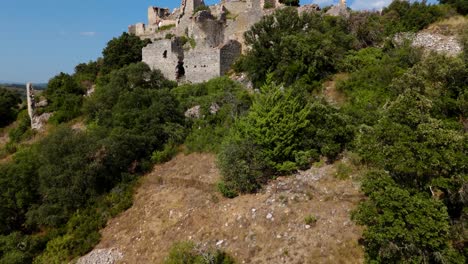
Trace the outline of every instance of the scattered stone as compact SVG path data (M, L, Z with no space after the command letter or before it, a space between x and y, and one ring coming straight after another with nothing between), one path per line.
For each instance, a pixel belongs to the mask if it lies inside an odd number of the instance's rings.
M197 105L187 110L184 115L186 116L184 117L190 118L199 119L201 115L201 106L199 105Z
M266 217L266 219L271 220L273 217L272 213L268 213Z
M210 113L214 115L215 114L220 110L220 106L216 103L212 103L210 107Z
M438 53L442 53L451 56L456 56L462 52L462 46L458 40L456 36L446 36L441 34L425 32L416 33L400 33L395 35L394 40L395 43L401 45L406 41L410 41L413 47L418 47L422 48L427 51L433 51Z
M123 254L117 249L115 248L112 248L108 249L96 249L92 251L88 254L78 259L77 264L114 264L116 263L123 258Z

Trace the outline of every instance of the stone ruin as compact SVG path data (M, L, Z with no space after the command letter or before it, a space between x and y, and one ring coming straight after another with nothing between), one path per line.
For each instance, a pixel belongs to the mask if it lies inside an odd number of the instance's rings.
M38 108L47 106L47 101L45 100L38 102L36 102L35 91L33 87L32 83L27 83L26 87L27 97L27 104L28 114L30 118L31 122L31 128L34 130L43 131L45 125L52 115L52 113L48 113L38 114L37 109Z
M181 6L171 13L168 9L157 7L148 7L148 24L138 23L129 27L129 32L143 39L149 39L153 42L144 48L142 52L144 62L148 64L152 69L159 69L166 78L180 82L198 83L226 74L234 62L246 48L242 45L244 32L261 19L267 12L272 12L275 8L264 9L265 3L269 2L268 6L277 7L281 6L278 0L223 0L218 5L206 6L203 0L182 0Z
M260 21L263 16L273 13L276 9L285 6L277 0L221 0L219 4L206 6L203 0L182 0L180 7L175 9L171 12L166 8L152 6L148 8L148 24L140 23L129 26L129 33L144 39L150 39L152 43L143 48L142 54L143 60L152 69L159 69L166 78L183 83L198 83L226 74L235 61L247 48L244 44L244 34L251 26ZM297 10L301 12L320 11L319 5L312 4L302 6ZM346 10L346 0L341 0L340 8Z
M348 18L349 18L350 14L350 13L347 7L347 3L346 0L340 0L340 3L331 7L327 12L326 14L332 16L342 16Z

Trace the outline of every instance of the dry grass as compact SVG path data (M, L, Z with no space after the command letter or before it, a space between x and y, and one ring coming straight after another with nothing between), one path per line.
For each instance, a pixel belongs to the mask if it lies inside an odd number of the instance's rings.
M460 34L464 29L465 31L468 27L468 18L463 16L455 16L432 24L424 31L428 31L432 33L436 33L444 35L455 35Z
M350 212L362 198L357 184L351 180L337 180L333 175L335 170L331 164L308 170L294 176L281 177L269 183L261 193L241 196L234 199L223 198L215 190L214 186L219 179L219 172L215 164L215 156L208 154L192 154L187 156L180 154L167 163L156 166L152 172L144 177L134 199L134 206L109 222L107 227L102 231L102 241L96 248L116 248L125 255L121 263L162 263L169 249L174 242L189 240L204 246L221 248L229 253L240 263L363 263L363 250L358 243L362 230L350 220ZM305 219L313 214L315 224L307 226Z

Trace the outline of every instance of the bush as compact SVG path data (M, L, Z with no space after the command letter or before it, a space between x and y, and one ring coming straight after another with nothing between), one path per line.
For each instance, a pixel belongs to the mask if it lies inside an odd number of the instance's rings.
M19 104L21 103L21 99L19 95L19 94L13 92L6 89L0 87L0 128L7 126L9 124L15 120L19 110Z
M413 263L430 262L464 263L464 258L456 253L448 244L449 227L448 214L445 206L439 201L421 193L413 193L397 186L393 180L385 172L373 172L364 180L363 191L371 198L361 204L353 214L353 218L360 224L369 226L364 232L364 243L366 247L366 263Z
M221 143L229 131L236 118L245 115L251 104L251 99L249 94L242 86L226 77L222 77L213 79L205 83L192 85L183 85L173 89L172 92L176 97L184 110L189 109L195 106L200 106L200 114L199 118L193 118L189 120L188 124L191 129L184 143L189 152L203 152L201 151L216 152L219 150Z
M309 215L305 217L304 221L306 225L312 225L316 223L317 222L317 218L316 217L312 215Z
M28 139L33 135L33 131L31 129L31 121L28 114L27 110L23 110L18 116L17 120L18 120L17 126L11 129L9 132L10 143L18 143L24 140Z
M235 263L234 259L224 252L217 250L203 250L199 248L192 242L181 242L173 245L169 253L169 256L165 259L164 263L167 264L233 264Z
M155 151L152 153L151 160L156 163L161 163L166 162L173 158L177 153L178 152L177 147L174 143L170 142L164 146L163 150L159 151Z
M347 25L343 19L332 17L324 17L319 14L303 12L300 16L295 8L285 8L277 10L271 15L263 17L261 21L252 26L244 35L246 43L252 48L235 65L236 71L246 71L256 87L260 87L267 79L267 74L271 73L274 81L290 85L296 82L311 85L336 71L336 65L354 43L355 39L348 31Z
M60 74L49 80L48 86L43 95L48 99L49 105L46 110L54 113L50 121L57 123L60 123L68 121L80 115L85 90L76 80L73 76L61 72Z
M319 158L319 153L333 159L339 154L353 137L353 128L348 123L347 118L328 106L319 102L309 103L299 96L290 88L280 87L272 83L268 83L262 87L262 93L256 95L250 111L246 116L238 120L223 144L218 157L219 165L227 188L234 192L252 192L257 190L261 185L276 175L293 172L299 168L307 168L313 160Z

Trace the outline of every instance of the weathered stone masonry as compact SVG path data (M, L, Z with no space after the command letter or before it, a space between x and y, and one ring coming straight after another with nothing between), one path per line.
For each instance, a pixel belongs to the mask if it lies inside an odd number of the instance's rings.
M166 78L183 82L199 83L226 74L233 63L241 54L244 47L242 45L244 32L261 19L265 13L273 10L263 11L264 0L223 0L220 4L211 6L206 10L193 13L199 6L204 5L203 0L182 0L181 7L176 9L170 14L167 9L156 7L148 7L148 25L141 23L136 24L129 27L129 32L138 36L143 39L149 39L154 42L143 48L142 54L144 62L148 64L152 69L159 69ZM173 28L158 29L164 25L173 25ZM271 0L274 6L280 6L278 0Z

